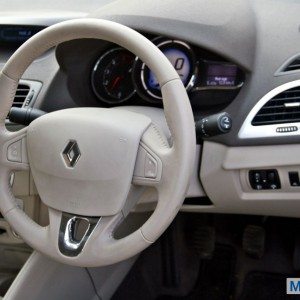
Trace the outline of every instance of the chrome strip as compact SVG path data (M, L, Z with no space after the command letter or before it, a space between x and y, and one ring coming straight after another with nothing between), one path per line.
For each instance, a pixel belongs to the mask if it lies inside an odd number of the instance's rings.
M296 102L292 103L284 103L284 106L288 108L289 107L299 107L300 106L300 102Z
M65 248L70 250L71 251L75 251L79 249L87 235L90 228L90 224L88 219L86 218L79 218L74 216L70 219L67 222L63 240ZM73 232L73 229L72 229L76 221L80 219L82 220L86 220L88 222L88 226L83 235L83 236L79 242L73 240L72 236Z
M58 242L58 246L60 251L63 255L71 257L75 257L79 255L82 251L85 245L101 218L102 217L91 217L79 216L67 213L62 213L61 224L60 223ZM73 239L74 233L74 225L77 220L84 220L88 222L88 226L80 241L76 241Z
M241 139L247 139L256 138L284 136L298 136L300 131L280 132L276 132L276 128L284 126L285 127L293 126L299 128L300 128L300 122L290 123L275 124L269 125L253 126L251 123L253 119L261 108L271 99L280 93L284 91L295 87L300 86L300 80L289 82L279 86L269 92L259 100L256 104L252 109L246 118L237 136Z

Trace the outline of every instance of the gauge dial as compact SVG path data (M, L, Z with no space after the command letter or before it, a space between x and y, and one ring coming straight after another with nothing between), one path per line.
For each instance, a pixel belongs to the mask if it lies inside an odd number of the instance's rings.
M178 73L183 83L187 90L193 86L196 76L195 72L196 66L194 55L192 50L186 43L176 40L168 40L160 38L153 41L157 46L165 55L169 60L175 69ZM134 67L134 77L137 90L140 93L148 100L154 102L160 101L162 98L160 87L156 78L153 72L142 62L137 57Z
M132 80L132 70L133 64L135 57L132 53L122 48L115 48L107 52L99 58L94 67L92 74L92 86L95 93L101 100L111 104L120 103L125 101L133 95L135 91L134 86Z

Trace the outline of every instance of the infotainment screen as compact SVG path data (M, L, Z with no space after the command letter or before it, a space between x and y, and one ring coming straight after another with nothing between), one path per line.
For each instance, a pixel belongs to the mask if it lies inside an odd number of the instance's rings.
M209 86L218 86L222 87L226 86L231 87L236 85L237 83L237 77L238 69L236 65L220 63L216 62L210 62L208 63L207 64L206 85Z

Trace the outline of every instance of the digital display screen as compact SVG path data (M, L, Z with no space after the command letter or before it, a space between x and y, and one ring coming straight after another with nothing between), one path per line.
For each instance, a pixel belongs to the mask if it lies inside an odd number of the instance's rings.
M0 28L0 42L9 43L20 43L24 42L44 28L40 26L3 26L1 27Z
M209 86L229 86L227 87L235 86L237 83L237 76L238 70L237 66L233 65L227 64L210 63L207 67L206 85Z
M179 49L173 48L169 48L162 51L171 63L177 72L181 79L184 85L186 84L190 75L192 66L189 58L187 54L183 51ZM160 87L158 82L153 72L150 70L147 84L151 89L160 90Z

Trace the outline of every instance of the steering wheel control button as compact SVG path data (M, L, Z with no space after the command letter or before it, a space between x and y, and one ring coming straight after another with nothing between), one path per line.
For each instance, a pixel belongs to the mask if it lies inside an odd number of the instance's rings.
M133 177L134 182L139 183L144 183L156 181L156 182L160 180L162 172L162 163L158 156L155 154L149 149L145 149L146 145L145 147L140 145L137 156L136 163L134 171L134 179Z
M256 190L276 190L281 188L281 185L279 175L277 170L271 170L250 170L249 173L249 181L252 188Z
M289 177L289 181L291 186L294 187L298 187L300 186L299 173L297 171L293 171L288 173Z
M19 140L9 145L7 151L7 159L12 162L22 162L22 140Z
M73 168L77 163L81 155L81 153L78 145L76 141L72 140L71 140L64 149L63 154L64 159L67 166Z
M155 179L157 176L157 162L155 158L148 153L146 154L145 163L144 176L147 178L151 178Z

